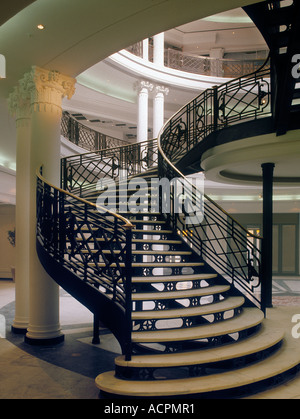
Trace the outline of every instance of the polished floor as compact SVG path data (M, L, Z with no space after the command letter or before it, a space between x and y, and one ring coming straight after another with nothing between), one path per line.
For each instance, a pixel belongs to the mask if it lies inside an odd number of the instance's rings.
M14 315L14 283L10 281L0 280L0 399L98 399L102 397L95 385L94 379L99 373L114 369L114 358L120 351L119 345L111 334L105 329L100 329L100 344L92 345L92 323L93 319L91 313L65 292L61 289L60 300L61 326L65 337L64 343L51 347L34 347L25 343L23 336L12 334L10 330ZM274 307L268 310L267 315L275 319L286 330L293 330L292 317L296 314L300 314L300 280L274 279ZM247 398L254 399L300 399L300 373L291 380L281 385Z

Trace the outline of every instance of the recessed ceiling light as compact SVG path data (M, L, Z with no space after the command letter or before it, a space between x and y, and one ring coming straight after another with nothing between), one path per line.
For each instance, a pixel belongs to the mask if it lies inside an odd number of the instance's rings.
M38 24L40 25L37 25L37 27L40 31L41 30L45 29L45 26L42 24Z

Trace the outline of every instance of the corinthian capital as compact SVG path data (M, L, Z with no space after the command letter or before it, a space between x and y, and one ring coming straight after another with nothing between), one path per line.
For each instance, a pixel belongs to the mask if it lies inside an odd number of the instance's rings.
M52 71L33 66L29 72L25 74L9 97L9 106L13 114L21 114L30 103L31 110L38 111L43 111L61 113L61 107L62 99L65 97L71 98L75 91L75 86L76 80L70 77L63 75L56 71Z
M8 98L8 106L10 114L15 117L17 121L26 119L30 118L30 110L31 100L30 94L23 83L20 82L17 86L15 86L12 92Z
M31 102L34 110L45 111L54 111L58 108L61 113L61 102L64 97L71 99L75 91L75 86L76 80L70 77L63 75L56 71L51 71L34 66L29 74L32 82L28 85L31 90Z
M135 90L139 93L145 91L145 90L150 91L152 91L154 87L154 85L149 81L141 80L143 81L138 81L134 83L134 90Z
M165 95L167 96L169 92L169 88L165 87L167 86L160 85L156 85L155 87L155 91L156 95L163 94L161 95Z

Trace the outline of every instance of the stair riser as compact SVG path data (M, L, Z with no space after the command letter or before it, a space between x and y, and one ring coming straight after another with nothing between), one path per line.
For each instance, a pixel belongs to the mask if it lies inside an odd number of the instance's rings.
M219 312L205 315L193 316L189 317L160 319L152 319L150 314L148 320L136 321L133 323L134 331L148 331L163 330L178 329L192 327L197 326L203 324L216 323L231 318L241 313L239 308L232 310L223 312Z
M162 354L163 353L180 353L186 351L191 351L202 350L219 347L226 344L230 344L238 342L242 340L250 337L259 331L260 325L257 325L238 332L227 334L226 333L215 336L211 336L204 338L199 339L178 341L156 342L139 342L133 341L133 347L134 353L139 354L144 354L148 347L152 349L152 353Z
M263 360L280 348L282 342L280 342L267 349L243 356L211 363L204 363L181 366L167 367L165 366L153 368L149 367L124 367L117 365L115 369L116 375L117 378L127 380L143 381L152 380L167 380L177 378L183 378L207 376L208 375L215 374L233 369L239 369Z

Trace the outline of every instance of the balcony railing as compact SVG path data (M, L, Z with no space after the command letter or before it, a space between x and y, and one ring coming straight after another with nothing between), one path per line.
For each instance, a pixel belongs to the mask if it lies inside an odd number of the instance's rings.
M66 110L63 114L61 124L61 134L70 141L76 145L90 151L125 146L131 143L111 136L109 136L89 128L79 122L68 113Z
M233 59L218 59L205 56L201 56L190 54L170 48L166 48L164 52L164 63L166 67L186 72L200 75L230 78L237 78L256 71L264 64L265 58L237 60ZM127 51L139 57L143 58L143 46L142 41L127 48ZM149 45L149 61L153 61L153 47Z

